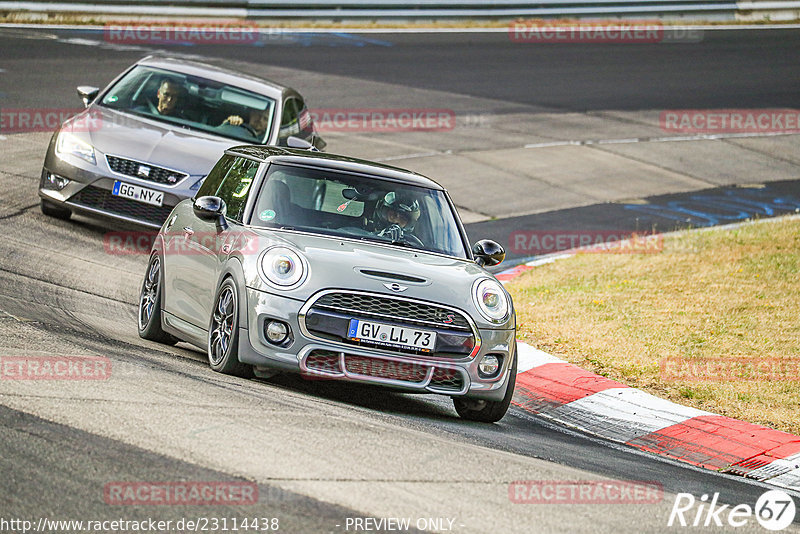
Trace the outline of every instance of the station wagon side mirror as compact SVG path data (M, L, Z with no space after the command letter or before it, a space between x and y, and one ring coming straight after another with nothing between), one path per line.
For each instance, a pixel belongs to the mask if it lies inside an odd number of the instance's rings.
M226 212L226 204L221 198L214 196L203 196L194 200L193 207L193 212L198 218L209 221L216 221L217 231L226 230L228 226L225 216Z
M291 148L308 150L317 151L317 148L310 142L304 139L294 136L289 136L286 142L288 147Z
M472 251L476 261L479 265L488 267L500 264L505 259L505 251L501 245L494 241L490 240L479 240L473 247Z
M99 88L90 86L77 86L77 92L83 103L85 107L88 107L94 100L97 96L99 92Z

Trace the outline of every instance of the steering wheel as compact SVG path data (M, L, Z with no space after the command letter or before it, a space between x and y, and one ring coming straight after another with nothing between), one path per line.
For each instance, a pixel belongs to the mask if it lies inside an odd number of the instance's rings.
M425 247L424 243L416 236L410 233L405 233L402 238L402 240L407 242L412 245L421 248Z

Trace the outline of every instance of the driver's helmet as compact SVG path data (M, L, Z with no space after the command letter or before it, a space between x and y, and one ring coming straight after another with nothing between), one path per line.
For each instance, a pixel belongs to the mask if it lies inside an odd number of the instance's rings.
M412 229L420 215L420 204L413 194L403 191L395 192L393 191L388 193L378 201L375 212L379 220L389 225L393 224L397 224L407 229Z

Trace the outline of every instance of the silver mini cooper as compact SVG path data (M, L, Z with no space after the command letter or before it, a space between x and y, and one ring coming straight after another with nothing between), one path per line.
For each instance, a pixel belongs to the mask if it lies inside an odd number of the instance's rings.
M243 146L227 149L193 198L180 202L168 217L155 241L139 299L138 330L142 338L167 343L186 341L207 351L211 369L232 375L268 377L280 371L296 372L313 379L335 379L375 384L413 393L433 393L452 396L457 413L467 419L488 422L500 421L508 409L514 389L517 363L515 314L511 298L502 285L484 268L501 262L505 253L499 244L484 239L470 248L463 226L446 191L432 180L408 171L348 157L268 146Z

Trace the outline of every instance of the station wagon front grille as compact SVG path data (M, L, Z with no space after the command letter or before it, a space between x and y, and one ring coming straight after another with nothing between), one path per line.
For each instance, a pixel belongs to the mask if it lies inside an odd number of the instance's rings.
M112 195L110 191L92 186L87 186L68 200L69 203L102 211L112 215L117 215L161 226L172 210L172 206L154 206Z
M416 324L469 332L471 328L467 320L461 314L449 309L422 302L396 299L374 295L354 293L337 292L324 295L314 303L314 307L324 308L345 313L349 313L384 320L389 319L403 323Z
M169 185L175 185L189 175L186 173L172 170L146 163L110 155L106 155L106 159L110 169L117 173L157 183Z

